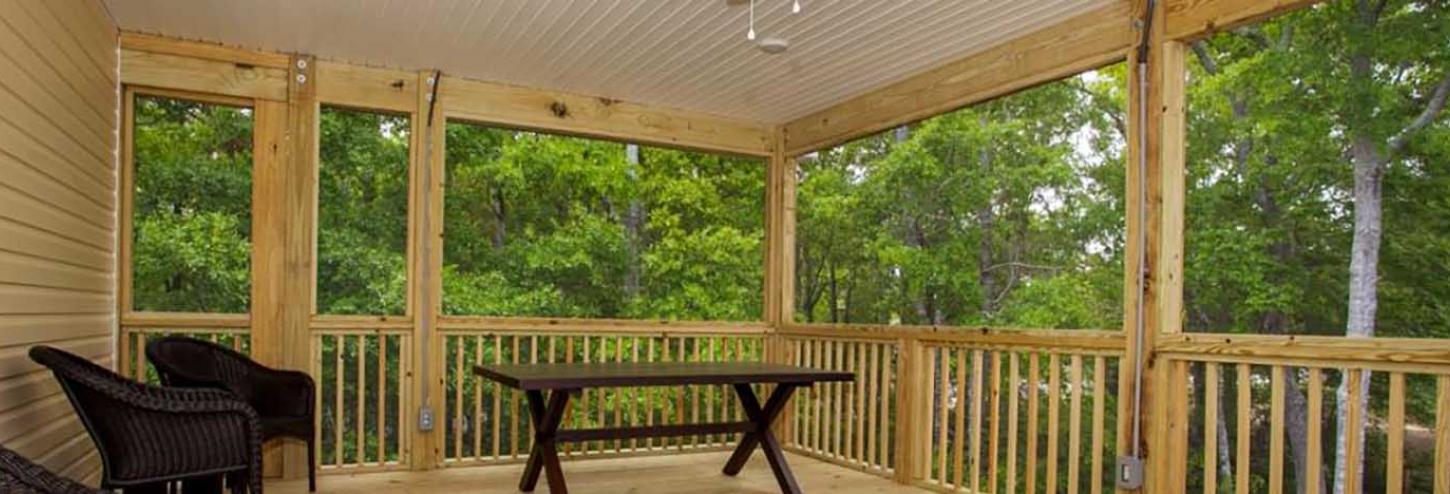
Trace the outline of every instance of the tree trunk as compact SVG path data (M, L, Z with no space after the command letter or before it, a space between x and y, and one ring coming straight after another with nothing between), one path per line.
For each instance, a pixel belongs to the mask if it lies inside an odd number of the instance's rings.
M1217 411L1217 425L1215 433L1217 443L1219 476L1221 480L1219 487L1221 492L1227 492L1233 485L1225 480L1234 478L1234 468L1228 432L1228 423L1226 413L1226 406L1218 406ZM1223 398L1223 387L1219 388L1218 402L1222 404L1227 403Z
M503 249L505 245L507 235L506 214L506 206L503 189L496 187L493 191L491 203L491 211L494 217L495 225L492 235L492 246L495 251Z
M1374 337L1377 306L1378 261L1382 234L1382 178L1387 160L1370 130L1362 126L1352 130L1349 155L1353 169L1353 232L1350 256L1346 336L1352 338ZM1363 472L1363 448L1358 448L1356 458L1347 458L1347 440L1361 445L1368 413L1359 413L1356 423L1347 423L1347 408L1354 405L1364 411L1370 379L1367 371L1363 376L1359 403L1351 405L1348 375L1342 380L1336 396L1337 406L1336 462L1334 494L1359 490L1346 488L1345 479L1348 467ZM1364 88L1374 83L1370 41L1367 36L1358 36L1351 50L1349 88ZM1377 11L1365 1L1358 1L1356 21L1365 32L1372 31L1377 21ZM1372 96L1367 94L1352 94L1350 108L1367 111Z
M1382 177L1386 161L1373 138L1362 134L1355 137L1350 150L1354 171L1354 225L1349 272L1349 286L1346 337L1367 338L1374 336L1377 307L1377 292L1379 251L1382 237ZM1351 436L1357 444L1363 445L1363 433L1368 413L1360 413L1357 423L1348 424L1347 411L1349 406L1355 406L1365 411L1370 377L1368 372L1363 372L1359 403L1350 405L1349 379L1342 380L1337 393L1337 424L1341 424L1336 437L1336 449L1335 494L1346 493L1345 474L1350 467L1363 471L1363 447L1358 449L1359 453L1355 459L1346 457L1347 442Z
M981 290L980 309L983 317L986 318L996 312L996 284L990 268L994 265L993 247L995 216L993 206L995 194L988 194L987 201L976 212L977 225L980 237L977 256L979 284ZM988 145L983 144L978 154L978 165L981 169L984 177L990 176L992 167L993 155ZM984 114L978 123L985 127L989 122Z
M627 246L627 271L625 285L625 292L628 297L632 298L639 293L641 272L640 257L642 250L642 232L644 217L643 206L638 197L634 196L630 198L624 222ZM640 156L639 147L634 144L626 144L627 173L630 182L638 182Z

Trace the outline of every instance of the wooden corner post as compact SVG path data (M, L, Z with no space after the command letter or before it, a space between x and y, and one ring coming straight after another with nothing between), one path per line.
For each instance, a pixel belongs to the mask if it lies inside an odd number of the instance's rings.
M784 151L784 131L781 126L773 129L772 148L767 165L766 184L766 220L767 224L764 315L764 321L774 329L792 321L794 317L795 211L796 173L796 161Z
M1124 359L1120 361L1118 455L1133 456L1134 418L1140 420L1136 455L1144 462L1144 492L1159 493L1182 492L1186 450L1186 395L1179 386L1186 386L1187 364L1180 362L1160 362L1153 352L1159 335L1182 332L1182 288L1184 197L1184 85L1183 44L1164 38L1166 6L1161 0L1152 13L1152 23L1142 25L1149 1L1137 0L1132 21L1138 37L1129 56L1129 126L1126 201L1127 238L1124 287L1124 329L1128 341ZM1146 59L1141 58L1139 43L1147 42ZM1135 409L1133 397L1141 395L1140 405ZM1150 30L1145 37L1141 31L1149 26Z
M764 296L762 317L771 331L765 338L766 345L765 360L772 363L789 363L784 341L778 333L780 328L794 320L796 161L785 153L784 127L774 127L772 131L769 156L766 165L766 234ZM775 432L779 437L790 438L795 406L787 406L775 424Z
M411 220L414 246L414 306L413 363L409 388L409 409L419 413L428 410L433 416L431 430L423 430L418 413L407 413L404 428L412 433L408 455L412 470L426 470L440 466L443 456L441 436L445 425L439 421L447 415L443 409L444 371L442 353L445 347L442 334L437 330L442 308L442 258L444 171L446 124L443 103L434 86L444 84L443 78L435 71L420 71L417 75L417 107L412 123L413 128L411 180L414 216Z

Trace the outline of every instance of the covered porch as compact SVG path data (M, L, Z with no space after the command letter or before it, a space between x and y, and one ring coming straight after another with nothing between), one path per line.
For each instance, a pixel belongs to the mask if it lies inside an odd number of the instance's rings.
M1450 343L1439 292L1396 288L1418 322L1382 338L1350 308L1348 338L1339 318L1285 315L1302 300L1345 299L1337 290L1223 290L1216 313L1188 308L1191 288L1263 281L1248 271L1286 265L1301 231L1228 243L1245 225L1214 227L1198 273L1186 273L1191 186L1235 182L1241 171L1282 157L1251 157L1296 117L1246 125L1249 104L1234 98L1195 106L1225 121L1225 137L1191 129L1190 83L1284 61L1218 70L1248 44L1273 53L1275 39L1255 26L1282 16L1349 6L1354 0L1038 0L1010 2L905 2L749 0L566 2L317 2L302 7L281 1L25 0L0 4L1 98L0 185L0 350L0 443L68 477L97 485L104 463L58 387L21 355L31 345L60 346L139 382L159 383L146 346L162 336L184 335L229 347L271 367L305 372L315 381L315 465L302 441L274 440L263 451L267 491L302 494L315 466L319 493L513 493L533 442L526 396L474 372L483 364L760 362L850 372L855 379L803 388L774 425L803 492L875 493L1332 492L1450 492ZM588 493L773 493L781 490L760 454L735 478L721 473L738 433L583 442L561 451L572 491ZM652 427L745 419L728 385L586 389L567 410L564 428ZM1417 137L1444 130L1450 66L1389 62L1395 82L1446 79L1403 97L1420 108L1379 148L1403 151ZM1335 200L1358 189L1337 181L1280 197ZM1440 274L1435 241L1404 250L1432 261L1400 270ZM1437 134L1410 163L1425 176L1446 142ZM1073 162L1014 175L996 165L1014 152L1026 164ZM1271 201L1253 204L1271 228L1296 226ZM1048 266L1031 256L1049 243L1079 253ZM1395 2L1403 17L1425 18L1445 5ZM1221 168L1191 174L1190 157L1223 154ZM1032 107L1036 114L987 129L990 118ZM1008 175L1001 182L1052 181L1052 186L973 188ZM1355 220L1342 201L1323 208L1341 223ZM1292 179L1270 174L1247 198ZM868 238L842 226L887 223ZM1099 112L1053 112L1054 106L1102 106ZM966 115L1022 94L1032 99ZM872 183L878 164L900 174ZM1210 51L1200 40L1238 35ZM1215 189L1230 211L1240 197Z

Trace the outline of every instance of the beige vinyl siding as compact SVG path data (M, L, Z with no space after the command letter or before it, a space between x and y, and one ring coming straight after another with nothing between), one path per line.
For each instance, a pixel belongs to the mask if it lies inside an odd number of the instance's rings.
M27 357L31 345L49 344L111 365L114 354L116 218L118 103L116 28L99 0L0 0L0 443L59 473L95 485L100 475L99 457L53 377Z

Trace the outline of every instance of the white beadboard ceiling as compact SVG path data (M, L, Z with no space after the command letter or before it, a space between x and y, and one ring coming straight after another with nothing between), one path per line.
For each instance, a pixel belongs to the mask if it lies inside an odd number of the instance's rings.
M715 0L105 0L121 29L258 49L306 53L324 58L406 69L437 68L450 75L699 111L760 122L779 123L803 116L856 95L971 54L1116 0L802 0L803 13L790 15L790 0L756 0L757 31L761 37L783 37L792 45L786 53L773 56L761 53L746 38L748 7Z

